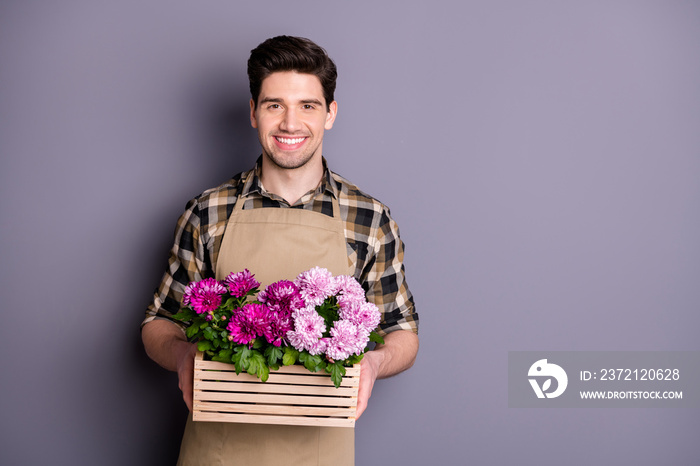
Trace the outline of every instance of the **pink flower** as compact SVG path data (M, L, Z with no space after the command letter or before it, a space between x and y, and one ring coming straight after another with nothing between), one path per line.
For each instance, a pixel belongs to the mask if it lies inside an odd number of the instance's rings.
M347 298L348 299L361 300L365 300L365 291L357 280L353 276L347 275L334 276L334 279L338 294Z
M359 302L353 302L339 309L339 315L341 319L349 321L356 325L361 327L370 332L375 329L379 325L381 318L381 314L375 304L368 302L357 303Z
M369 332L349 321L343 320L335 322L334 326L330 331L331 337L326 349L326 355L330 358L337 361L346 359L353 354L359 355L364 351L369 341Z
M294 319L294 330L287 332L287 338L292 346L299 351L315 348L326 329L324 318L317 313L313 307L308 307L301 310L295 311L293 315Z
M260 283L254 278L254 274L251 274L248 269L244 269L243 271L235 273L231 273L225 278L224 282L229 288L231 295L239 298L244 296L253 289L260 286Z
M269 310L263 305L255 303L249 303L238 309L232 316L227 326L227 329L232 337L232 341L239 344L249 344L257 337L267 336L271 334L271 328L269 320Z
M207 278L197 282L193 282L188 285L183 296L183 304L191 306L198 314L216 310L221 303L223 294L226 293L226 288L219 282L212 278Z
M336 285L332 275L326 268L315 267L302 273L296 278L295 283L299 288L302 296L307 305L312 305L314 306L322 304L327 297L332 296L336 293Z
M311 345L307 350L312 355L317 355L321 354L325 352L330 338L321 338Z

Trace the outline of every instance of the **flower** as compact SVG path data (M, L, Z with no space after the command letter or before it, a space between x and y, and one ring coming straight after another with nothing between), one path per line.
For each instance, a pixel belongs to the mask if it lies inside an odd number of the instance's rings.
M376 328L379 324L381 319L381 314L378 308L375 304L368 302L359 303L359 302L354 301L352 302L340 307L339 312L341 319L349 321L360 327L361 327L370 332Z
M254 339L258 337L266 336L271 334L271 328L269 320L269 310L263 305L255 303L248 303L234 313L229 322L227 328L233 338L232 341L241 344L251 344Z
M228 290L219 282L212 278L207 278L198 282L190 283L186 288L183 298L183 303L192 307L197 314L201 314L216 310L221 303L223 294Z
M273 311L268 309L270 318L269 322L270 324L270 332L265 335L268 342L278 347L282 345L288 332L294 329L291 314L287 314L277 311Z
M229 288L231 295L239 298L245 296L250 291L260 286L260 283L254 278L254 274L251 274L248 269L244 269L243 271L235 273L230 273L224 280L224 282Z
M353 276L345 275L342 275L334 277L335 285L337 289L338 297L338 301L339 305L343 301L365 301L365 291L357 280Z
M343 320L335 321L334 327L330 330L331 337L327 345L326 351L326 355L333 360L342 360L346 359L353 354L360 355L364 350L369 340L369 332L357 325L349 321Z
M291 314L295 310L303 308L305 304L298 287L293 282L286 280L281 280L270 285L263 291L258 294L258 300L262 303L267 305L270 310L276 311L280 311Z
M296 278L295 283L299 288L301 295L304 299L307 305L312 305L314 306L322 304L326 298L336 293L336 284L331 273L326 268L315 267L302 273Z
M296 349L301 350L315 348L318 340L322 338L323 334L326 330L325 321L312 306L293 312L294 324L294 330L287 331L287 337L289 341Z

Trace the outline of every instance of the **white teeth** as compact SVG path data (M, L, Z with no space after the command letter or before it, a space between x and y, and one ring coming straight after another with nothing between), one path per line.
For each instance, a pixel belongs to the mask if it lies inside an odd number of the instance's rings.
M276 137L276 139L280 142L284 144L291 145L297 144L302 142L306 138L288 138Z

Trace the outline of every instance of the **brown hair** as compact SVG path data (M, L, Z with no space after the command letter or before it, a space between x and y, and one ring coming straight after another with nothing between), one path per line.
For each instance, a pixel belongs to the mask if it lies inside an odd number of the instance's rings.
M305 38L289 36L279 36L268 39L252 50L248 63L248 74L252 99L257 106L263 80L274 72L285 71L295 71L301 73L312 74L318 77L321 83L327 107L333 102L337 76L337 70L334 63L327 54L325 50L310 40Z

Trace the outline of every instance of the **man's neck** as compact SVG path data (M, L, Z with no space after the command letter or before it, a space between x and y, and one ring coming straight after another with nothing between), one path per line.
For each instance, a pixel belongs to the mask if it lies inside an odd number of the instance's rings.
M316 160L312 159L303 166L295 169L287 169L279 167L267 159L263 156L260 180L266 191L277 195L283 198L292 206L296 202L306 193L316 188L319 184L323 175L323 163L320 157Z

